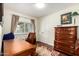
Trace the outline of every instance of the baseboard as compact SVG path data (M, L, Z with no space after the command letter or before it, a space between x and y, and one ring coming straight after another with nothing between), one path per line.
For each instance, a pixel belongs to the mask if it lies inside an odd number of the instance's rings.
M53 48L53 46L43 42L38 41L36 42L40 45L38 46L45 46L50 50L54 49Z

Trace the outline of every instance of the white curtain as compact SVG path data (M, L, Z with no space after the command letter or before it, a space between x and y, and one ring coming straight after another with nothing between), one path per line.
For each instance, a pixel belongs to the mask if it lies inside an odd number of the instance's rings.
M33 29L35 33L35 20L33 19L31 19L32 25L33 23Z
M19 20L19 16L15 15L12 16L11 28L11 32L14 33L15 29L16 31L17 24Z

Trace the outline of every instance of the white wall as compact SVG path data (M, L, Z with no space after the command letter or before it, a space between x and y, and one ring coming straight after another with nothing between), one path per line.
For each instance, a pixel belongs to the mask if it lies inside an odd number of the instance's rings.
M25 15L14 11L6 8L4 4L4 10L3 23L3 34L9 33L11 30L11 25L12 15L14 14L19 16L28 18L29 19L34 19L35 20L36 32L36 36L37 34L37 26L38 28L36 21L37 23L37 18ZM27 35L21 34L23 35L15 35L21 37L25 37ZM36 37L37 39L37 36Z
M74 5L76 6L72 6L70 7L65 9L58 12L56 12L47 16L43 17L39 19L40 21L39 28L40 26L39 33L39 40L37 40L51 45L54 45L55 35L55 31L54 27L58 26L56 25L61 25L60 21L61 21L60 15L65 13L77 11L79 14L79 5ZM76 25L79 25L79 19L76 20ZM74 21L73 19L72 24L69 25L74 25Z

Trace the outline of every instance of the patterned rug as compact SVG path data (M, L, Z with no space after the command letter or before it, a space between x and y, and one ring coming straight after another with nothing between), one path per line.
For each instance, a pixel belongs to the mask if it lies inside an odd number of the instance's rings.
M51 52L48 48L47 50L47 47L43 46L37 46L36 51L37 55L40 56L65 56L65 54L63 54L54 50L53 48Z

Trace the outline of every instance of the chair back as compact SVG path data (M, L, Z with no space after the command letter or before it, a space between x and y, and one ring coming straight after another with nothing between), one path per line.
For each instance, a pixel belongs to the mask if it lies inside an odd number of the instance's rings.
M32 44L36 44L36 34L32 32L30 32L26 40L27 41Z
M16 38L15 37L13 33L11 33L13 32L9 33L3 35L3 40L8 40Z

